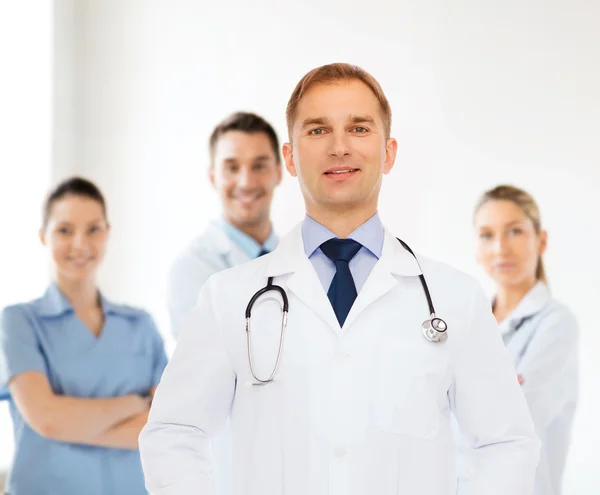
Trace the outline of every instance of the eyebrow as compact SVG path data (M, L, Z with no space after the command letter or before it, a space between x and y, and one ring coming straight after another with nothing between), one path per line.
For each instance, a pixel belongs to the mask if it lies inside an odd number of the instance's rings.
M312 125L325 125L328 121L328 119L324 117L317 117L315 118L308 118L303 121L302 124L301 128L305 128Z
M502 225L504 228L512 226L518 224L522 223L525 220L515 220L508 223ZM487 225L483 225L478 228L481 230L493 228L491 226Z
M375 119L372 117L368 115L353 115L351 119L353 123L357 124L358 123L370 123L375 124Z
M253 158L255 159L253 160L258 161L264 161L272 159L273 157L269 155L259 155Z
M67 221L58 221L56 226L67 226L71 227L76 225L75 224L71 222ZM105 220L102 218L97 218L93 220L92 220L86 223L89 225L102 222Z
M314 125L325 125L330 121L325 117L317 117L315 118L308 118L303 121L301 128L303 129L309 126ZM372 116L368 115L351 115L350 119L351 123L355 124L362 123L368 123L375 124L375 120Z
M274 158L270 155L265 154L261 155L258 155L252 158L253 161L265 161L273 159ZM233 157L229 157L224 159L224 162L229 164L238 162L238 158L234 156Z

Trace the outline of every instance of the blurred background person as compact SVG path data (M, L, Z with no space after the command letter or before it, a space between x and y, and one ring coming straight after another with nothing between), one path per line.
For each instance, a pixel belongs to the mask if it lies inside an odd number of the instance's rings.
M561 493L561 480L570 443L571 432L578 396L578 324L570 309L553 298L548 287L542 257L546 249L548 238L547 232L542 229L539 208L530 194L516 187L501 185L484 193L475 207L474 224L477 235L477 260L496 284L493 312L499 324L503 339L515 366L542 444L541 458L536 477L535 495L556 495Z
M96 283L96 272L105 254L109 233L105 201L99 189L89 181L79 178L71 178L59 184L46 199L40 237L50 256L54 280L40 299L5 307L0 316L0 385L7 384L11 395L10 410L14 429L15 452L7 484L7 493L14 495L39 495L53 493L64 495L127 495L146 494L138 448L138 436L147 419L150 402L166 363L163 342L149 314L142 310L112 303L101 294Z
M185 318L194 306L201 288L212 274L250 260L274 250L277 244L277 238L271 223L270 213L274 190L280 184L282 177L278 138L272 126L261 117L252 113L238 112L229 116L215 127L209 139L210 160L209 179L218 193L222 208L221 217L213 221L207 231L193 240L189 246L179 255L171 268L168 280L168 306L173 334L176 339Z

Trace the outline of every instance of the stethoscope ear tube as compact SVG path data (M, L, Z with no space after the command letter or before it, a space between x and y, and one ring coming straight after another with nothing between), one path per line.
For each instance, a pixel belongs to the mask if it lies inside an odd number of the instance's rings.
M273 277L269 277L267 285L263 288L256 292L249 302L245 313L246 321L245 327L247 338L247 349L249 365L252 375L256 381L252 386L262 386L272 382L279 366L284 342L285 330L287 326L289 305L287 295L285 291L282 287L273 284ZM280 333L280 338L277 356L272 372L266 380L258 378L254 370L252 355L251 322L251 310L257 299L266 293L274 290L282 296L282 323Z
M251 319L251 312L252 308L256 302L261 296L270 291L275 290L281 295L283 303L283 312L287 314L289 310L289 305L287 295L285 291L282 287L273 284L273 277L269 277L267 285L259 290L253 295L248 304L246 308L245 315L246 320Z

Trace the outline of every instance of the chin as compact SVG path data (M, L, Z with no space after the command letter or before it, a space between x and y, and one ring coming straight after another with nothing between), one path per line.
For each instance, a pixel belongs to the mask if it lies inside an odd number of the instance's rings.
M244 226L253 226L259 224L266 215L261 211L256 212L239 212L235 214L232 218L234 219L237 224Z
M496 274L493 278L498 285L505 287L510 287L520 285L524 277L516 274L510 274L500 275Z
M60 278L74 282L82 282L94 277L96 269L96 266L88 268L82 269L71 269L59 271Z
M334 193L327 197L325 201L326 204L340 208L354 208L355 206L364 204L364 202L359 198L354 197L350 194L345 194L342 192L338 194Z

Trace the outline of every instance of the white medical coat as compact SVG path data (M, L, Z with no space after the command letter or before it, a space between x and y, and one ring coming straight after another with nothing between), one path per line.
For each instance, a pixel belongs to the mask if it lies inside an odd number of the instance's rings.
M148 422L139 439L147 487L154 495L214 495L209 439L230 416L233 442L232 478L234 495L455 495L457 483L455 450L450 421L454 414L473 453L473 470L459 495L531 495L540 448L528 409L485 295L473 279L441 263L419 257L439 316L448 322L449 339L445 344L430 344L421 333L421 324L429 315L416 260L386 231L382 255L360 292L342 329L313 267L304 252L300 226L285 237L273 253L213 276L203 289L155 395ZM281 363L274 383L253 388L246 347L245 310L250 298L271 277L288 292L289 318ZM281 318L276 295L262 297L252 311L253 356L258 377L268 376L276 358Z
M577 321L570 310L552 297L546 285L539 281L526 295L515 309L500 325L500 330L518 374L524 378L522 387L539 437L542 443L541 457L537 472L534 495L559 495L561 491L562 477L570 444L572 426L578 397L578 353L579 331Z
M230 239L225 232L217 223L212 223L203 234L195 238L177 258L171 267L169 272L167 286L167 303L169 312L172 334L177 338L180 330L196 302L201 288L213 274L243 263L249 261L250 257L245 253L243 249Z

